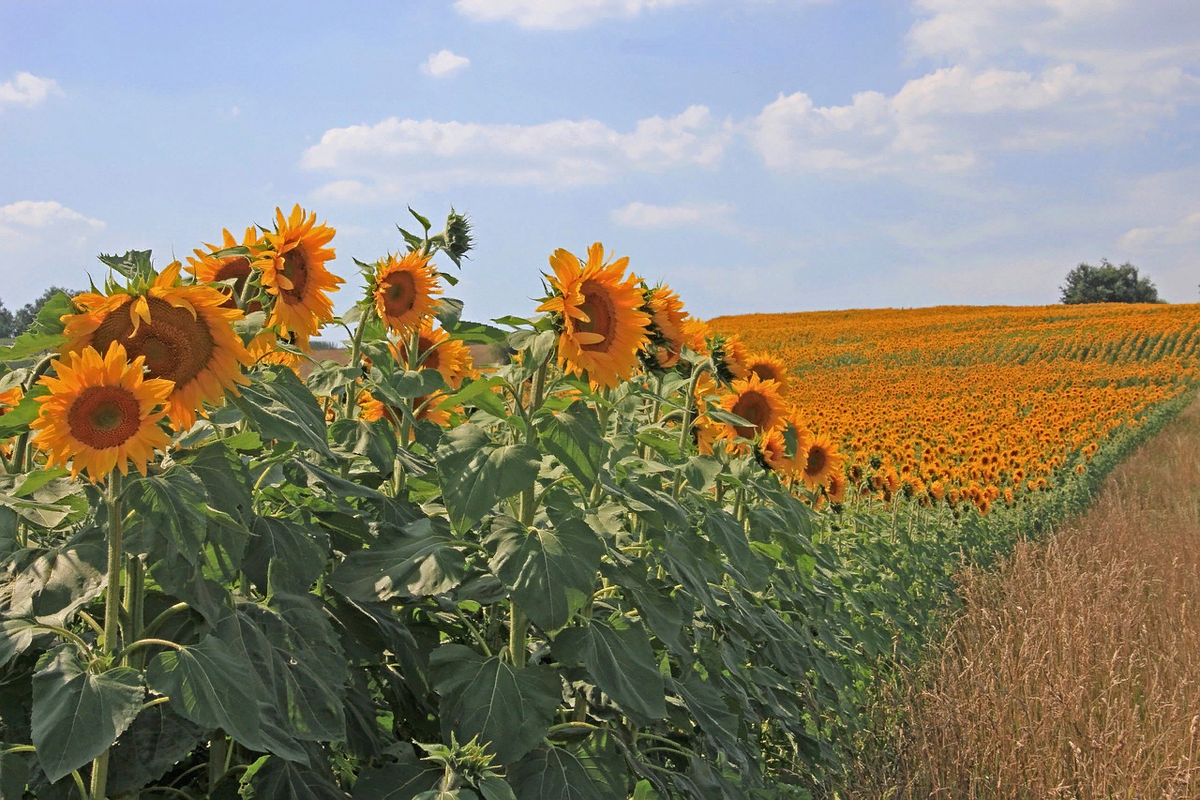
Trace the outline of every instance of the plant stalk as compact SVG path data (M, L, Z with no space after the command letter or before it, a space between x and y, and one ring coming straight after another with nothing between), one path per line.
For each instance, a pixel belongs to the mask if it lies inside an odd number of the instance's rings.
M124 563L122 545L124 515L121 495L122 487L122 476L114 470L109 476L105 494L107 509L108 539L108 561L104 631L101 653L110 658L117 653L119 645L119 624L121 605L121 588ZM102 753L93 761L91 780L91 800L104 800L106 796L106 785L111 747Z
M510 599L509 642L509 654L513 667L518 670L525 665L528 628L528 618L515 601ZM532 445L537 437L532 418L543 402L548 367L550 358L540 365L534 377L533 390L526 429L526 442ZM521 492L519 511L521 524L527 529L533 525L537 506L535 494L535 485L531 485Z

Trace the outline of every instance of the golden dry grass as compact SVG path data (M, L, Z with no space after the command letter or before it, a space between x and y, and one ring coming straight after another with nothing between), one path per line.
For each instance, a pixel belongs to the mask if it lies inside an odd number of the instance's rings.
M1113 472L1093 509L1042 544L1022 543L998 573L969 571L960 578L965 607L943 643L880 710L880 719L891 718L883 751L862 764L850 795L859 798L1200 798L1200 401Z

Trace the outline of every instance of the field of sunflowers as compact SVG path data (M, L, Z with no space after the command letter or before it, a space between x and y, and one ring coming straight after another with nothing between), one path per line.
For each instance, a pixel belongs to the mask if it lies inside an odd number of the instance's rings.
M355 263L361 288L347 314L335 316L334 230L299 207L159 268L145 250L101 258L109 273L101 288L48 302L32 329L0 352L0 796L97 800L146 796L423 800L797 799L821 796L864 734L859 711L890 663L914 654L951 601L952 576L964 559L987 562L1016 539L1084 506L1105 472L1180 406L1193 379L1195 323L1184 306L1118 314L1081 309L853 313L700 322L669 287L646 280L600 245L551 253L541 304L489 322L472 322L450 293L474 244L468 219L451 210L440 233L419 213L393 253ZM349 361L315 360L310 340L343 330ZM479 368L469 356L473 343L503 349L505 363Z

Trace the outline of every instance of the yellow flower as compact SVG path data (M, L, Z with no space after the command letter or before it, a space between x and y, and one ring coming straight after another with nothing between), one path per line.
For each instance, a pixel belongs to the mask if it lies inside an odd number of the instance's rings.
M376 311L388 327L403 336L409 335L435 315L437 306L434 296L442 292L435 272L426 255L413 251L401 257L390 255L380 261L373 282L373 293Z
M190 428L203 401L215 402L223 397L225 391L249 382L240 369L252 359L231 324L242 317L240 309L224 307L228 298L215 288L205 285L179 286L180 263L176 261L167 267L149 288L138 294L118 293L108 296L92 293L77 295L73 301L82 312L63 316L68 341L62 351L77 352L90 346L107 354L112 343L120 343L131 358L143 357L149 377L173 381L174 389L167 403L167 414L176 429Z
M801 461L800 475L808 488L814 489L825 483L831 475L841 474L844 456L838 452L836 444L826 435L820 433L809 440L806 454ZM896 479L888 482L889 491L896 491L891 486L899 481Z
M751 375L748 380L735 380L732 387L733 391L721 399L721 405L725 410L742 418L751 424L747 426L725 426L724 437L729 438L740 437L746 439L752 439L760 433L768 433L780 427L784 421L783 413L784 406L778 392L778 383L760 380L757 375Z
M648 340L647 331L651 316L639 310L644 300L635 275L624 276L629 258L623 257L610 264L605 263L603 245L598 242L589 247L587 264L565 249L556 250L549 260L556 275L547 277L555 292L536 309L558 314L561 330L558 347L558 360L563 369L578 375L586 374L589 381L601 387L612 388L632 374L638 362L638 352Z
M188 257L186 270L200 283L218 283L232 279L236 281L231 289L222 286L221 291L229 297L224 307L237 308L237 301L252 273L252 260L257 261L261 256L263 239L252 225L246 229L241 245L253 251L251 256L238 255L219 258L214 257L212 253L235 246L239 244L227 229L222 230L223 242L220 246L208 244L209 253L198 249L193 251L197 258ZM246 313L253 313L262 310L261 303L253 301L246 307Z
M343 280L326 270L325 263L335 258L334 250L325 248L335 235L335 230L324 225L316 225L316 212L307 215L297 203L289 217L285 218L281 210L277 208L276 230L263 236L268 248L264 253L264 257L253 265L260 270L262 285L275 298L267 322L268 327L279 327L284 335L293 334L309 337L317 333L322 325L333 319L333 306L327 292L336 290Z
M412 400L412 409L416 410L415 421L426 420L443 427L450 421L452 409L442 405L446 397L443 393L437 392L432 395L420 396ZM387 404L375 398L367 391L363 391L359 397L360 418L365 421L375 421L386 418L399 428L404 415L402 409ZM410 440L415 434L414 430L410 435Z
M453 339L441 328L433 329L431 321L427 321L419 336L419 350L421 361L419 369L434 369L440 372L447 386L454 390L460 388L463 378L472 376L474 372L472 356L468 347L463 342ZM400 363L408 363L406 341L393 346L394 355Z
M787 368L783 361L765 353L750 355L746 360L744 366L747 374L751 373L763 380L773 380L779 385L778 390L781 395L786 393L789 386Z
M43 376L39 381L50 390L49 394L38 398L41 408L31 427L35 433L33 444L48 453L48 466L70 464L73 478L85 469L91 482L101 481L115 468L127 475L129 460L143 476L155 450L168 446L169 437L158 425L165 412L157 409L166 402L174 387L170 380L143 377L143 355L128 363L126 350L114 341L103 358L90 346L52 363L56 376Z
M665 285L661 285L647 293L647 305L651 317L649 349L658 367L669 370L678 363L682 348L688 344L688 337L685 331L689 315L683 309L683 304L678 295Z

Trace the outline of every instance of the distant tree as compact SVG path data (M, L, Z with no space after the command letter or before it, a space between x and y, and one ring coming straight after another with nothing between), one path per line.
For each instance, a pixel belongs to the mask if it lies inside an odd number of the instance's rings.
M1155 303L1166 302L1159 298L1156 287L1148 277L1140 277L1138 268L1128 262L1116 267L1105 258L1098 267L1082 262L1068 273L1065 286L1060 287L1062 304L1102 303Z
M13 313L5 307L2 301L0 301L0 338L10 338L16 336L15 327L15 318Z
M72 290L57 286L51 286L37 299L25 305L12 316L12 332L7 336L17 336L24 332L36 318L38 313L47 302L57 293L64 292L70 296L74 296L80 293L79 290Z

